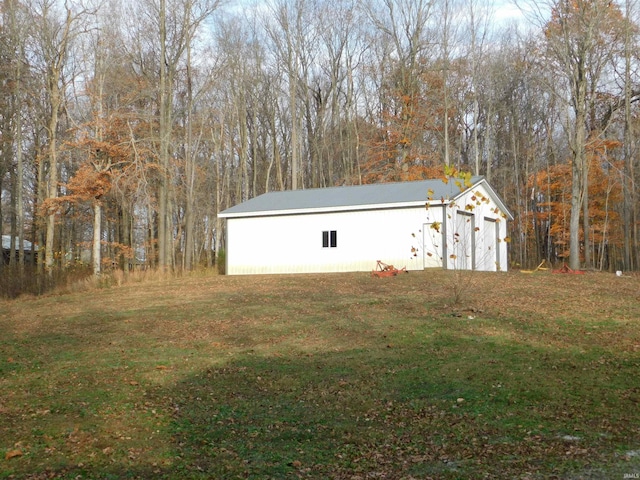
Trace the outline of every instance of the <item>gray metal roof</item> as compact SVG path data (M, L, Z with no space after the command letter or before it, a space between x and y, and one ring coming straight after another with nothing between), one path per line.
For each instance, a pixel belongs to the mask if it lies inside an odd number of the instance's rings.
M226 218L294 213L307 213L323 211L340 211L355 209L390 207L427 202L428 198L437 201L443 199L454 199L463 192L453 179L446 183L440 179L421 181L322 188L287 191L277 191L266 193L218 213L220 218ZM499 198L487 183L481 175L471 178L472 186L484 182L486 186L495 197L495 201L504 209L507 215L512 216Z
M2 248L5 250L10 250L11 246L11 235L2 235ZM27 240L23 240L24 251L31 251L33 247L32 243ZM19 248L19 239L16 237L14 240L14 244L16 252ZM37 245L35 248L36 252L38 250Z

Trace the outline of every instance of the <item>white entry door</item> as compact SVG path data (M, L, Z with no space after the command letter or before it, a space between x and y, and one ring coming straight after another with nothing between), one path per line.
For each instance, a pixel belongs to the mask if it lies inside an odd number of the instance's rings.
M483 242L482 249L480 253L482 258L479 259L479 263L483 266L478 268L485 271L495 271L498 269L498 265L499 257L498 259L497 237L498 237L497 230L498 223L492 219L485 218L483 224L483 230L482 234Z
M474 255L475 245L475 219L474 215L459 210L456 215L455 230L452 237L452 258L455 270L470 270L475 268L475 259Z

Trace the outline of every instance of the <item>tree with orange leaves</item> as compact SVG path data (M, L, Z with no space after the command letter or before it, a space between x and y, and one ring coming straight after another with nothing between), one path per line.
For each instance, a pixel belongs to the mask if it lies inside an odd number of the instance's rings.
M546 57L555 73L565 81L556 87L559 97L564 97L571 112L567 127L569 145L571 152L571 210L569 224L569 266L573 269L580 269L580 218L583 217L583 229L588 230L589 162L587 151L587 144L594 139L595 125L589 126L589 114L593 111L597 92L602 74L620 50L622 40L620 27L623 17L617 6L608 0L559 0L550 5L552 14L551 19L546 25L545 34ZM589 252L588 237L586 237L586 260L589 264ZM562 93L563 89L569 93L565 97Z
M443 78L432 66L429 56L433 39L428 36L434 34L428 27L435 15L433 2L426 0L386 0L382 2L367 2L366 10L377 31L382 55L379 76L379 113L374 125L363 142L366 146L366 159L361 166L363 183L415 180L433 176L429 168L441 163L434 152L433 133L437 131L442 118L441 97Z
M111 191L114 181L113 175L115 170L120 168L129 163L132 156L131 148L129 143L121 140L122 133L122 123L114 119L108 123L103 120L96 120L94 126L96 131L100 132L97 139L86 131L81 134L79 140L73 143L73 147L83 152L84 161L66 185L66 195L59 198L59 203L75 204L90 203L93 214L92 263L94 275L100 274L102 261L101 247L102 243L102 210L105 198Z
M428 140L440 130L439 120L442 116L440 103L433 93L442 90L442 79L432 72L427 72L425 68L412 83L407 78L408 74L403 67L398 66L385 86L386 101L381 113L381 125L371 130L371 134L367 141L367 159L362 167L362 183L370 183L418 180L440 176L442 169L440 156L433 150L433 143Z
M584 246L581 250L581 260L586 255L586 245L592 245L592 255L599 269L609 268L618 258L614 252L622 248L623 234L620 222L620 212L614 207L622 203L622 187L619 163L613 155L620 146L619 142L611 140L594 140L588 145L587 152L590 191L588 208L590 219L588 231L581 227L579 231L579 238ZM533 174L529 177L527 186L532 202L532 208L527 214L527 232L535 238L539 255L551 261L567 258L570 254L571 179L572 169L570 164L559 164Z

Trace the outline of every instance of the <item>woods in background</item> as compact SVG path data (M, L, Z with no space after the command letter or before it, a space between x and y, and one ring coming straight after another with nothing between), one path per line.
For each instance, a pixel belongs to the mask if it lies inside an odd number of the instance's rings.
M0 226L18 247L7 252L9 264L20 266L36 258L24 251L25 239L38 246L37 267L43 273L85 262L97 274L105 268L131 269L140 266L174 270L210 266L223 247L224 229L217 212L267 191L424 179L442 176L445 166L487 177L517 217L511 226L511 263L530 267L545 259L553 263L565 261L573 268L638 270L639 266L638 119L640 91L638 34L639 8L633 1L563 0L531 5L520 22L510 22L481 0L269 0L255 3L213 0L66 1L60 0L0 0Z

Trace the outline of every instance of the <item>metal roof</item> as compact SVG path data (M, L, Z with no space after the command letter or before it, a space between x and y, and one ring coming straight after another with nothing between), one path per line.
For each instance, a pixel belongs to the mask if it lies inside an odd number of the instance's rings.
M11 235L2 235L2 248L5 250L10 250L11 246ZM30 251L34 248L31 242L27 240L23 240L24 251ZM16 237L14 240L15 251L19 249L19 239ZM34 250L38 250L37 245Z
M390 208L424 204L430 199L437 201L454 199L465 191L453 179L447 183L441 179L408 182L360 185L285 191L276 191L263 194L219 213L219 217L226 218L306 213L333 211L360 210L378 208ZM484 177L478 176L471 178L472 186L485 181ZM496 200L502 208L502 203L496 194ZM496 193L487 185L491 193Z

